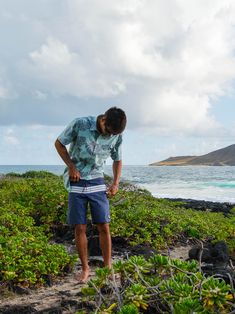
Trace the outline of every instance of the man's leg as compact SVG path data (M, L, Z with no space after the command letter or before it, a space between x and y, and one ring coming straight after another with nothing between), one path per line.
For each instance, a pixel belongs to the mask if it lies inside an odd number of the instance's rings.
M101 247L104 263L105 266L111 268L111 248L112 248L110 231L109 228L110 216L109 203L106 192L106 188L104 178L99 178L91 180L89 183L91 188L95 192L88 194L92 219L92 223L96 224L99 234L100 247Z
M99 233L100 247L101 247L104 263L104 265L108 267L109 268L111 268L111 263L112 265L111 258L111 252L112 248L111 237L109 227L109 223L98 223L97 226Z
M78 251L82 266L82 271L77 277L78 281L82 283L87 281L88 278L90 273L90 270L88 262L87 242L86 229L86 224L76 224L75 227L75 236L76 246Z

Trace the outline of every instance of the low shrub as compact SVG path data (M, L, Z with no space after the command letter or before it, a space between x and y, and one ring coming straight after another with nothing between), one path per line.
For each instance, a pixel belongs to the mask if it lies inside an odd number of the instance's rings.
M26 287L30 287L47 283L57 276L63 274L71 268L77 258L76 256L69 256L63 245L49 244L50 229L53 225L64 222L65 218L66 208L65 204L66 196L61 180L57 176L41 173L37 176L34 172L29 173L20 177L14 176L7 177L0 180L0 283L4 286L11 287L19 284ZM32 177L32 173L34 178L24 178L27 177Z
M96 278L89 281L87 286L81 290L87 300L97 303L96 313L116 313L120 314L143 313L172 313L179 314L202 313L206 314L221 313L230 313L233 309L235 305L234 294L234 289L223 281L212 277L206 277L198 270L198 266L196 262L187 262L169 258L161 255L155 255L147 260L140 256L133 256L125 261L118 261L113 264L113 270L103 269L96 270Z
M111 229L113 236L121 236L127 239L131 244L136 245L141 243L150 245L156 248L163 248L173 244L180 240L198 239L203 241L212 240L218 241L225 240L228 244L232 252L235 248L235 215L232 214L227 217L221 213L203 212L190 209L186 209L178 203L171 202L163 199L157 199L150 195L136 191L130 192L122 190L110 201L111 205Z

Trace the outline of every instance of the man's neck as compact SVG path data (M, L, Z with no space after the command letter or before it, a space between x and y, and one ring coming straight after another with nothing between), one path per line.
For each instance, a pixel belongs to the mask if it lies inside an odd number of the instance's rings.
M102 134L102 131L100 126L100 122L101 120L104 116L105 115L100 115L97 117L96 124L96 125L98 132Z

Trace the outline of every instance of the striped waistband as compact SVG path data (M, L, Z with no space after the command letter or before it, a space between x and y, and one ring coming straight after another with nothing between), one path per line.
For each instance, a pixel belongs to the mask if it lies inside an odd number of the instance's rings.
M101 184L103 185L89 186L83 186L85 187L79 186L73 186L75 185L70 186L70 192L73 193L85 194L98 192L105 191L107 190L105 189L107 189L105 184Z

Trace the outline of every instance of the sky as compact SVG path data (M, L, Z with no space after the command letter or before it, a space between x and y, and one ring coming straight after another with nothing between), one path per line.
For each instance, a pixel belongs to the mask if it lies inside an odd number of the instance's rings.
M122 0L116 1L104 0L0 0L0 164L45 164L63 164L55 150L54 143L67 124L77 117L98 116L114 105L125 110L128 120L127 128L123 135L123 162L127 165L144 165L173 156L192 155L201 155L235 143L235 0Z

